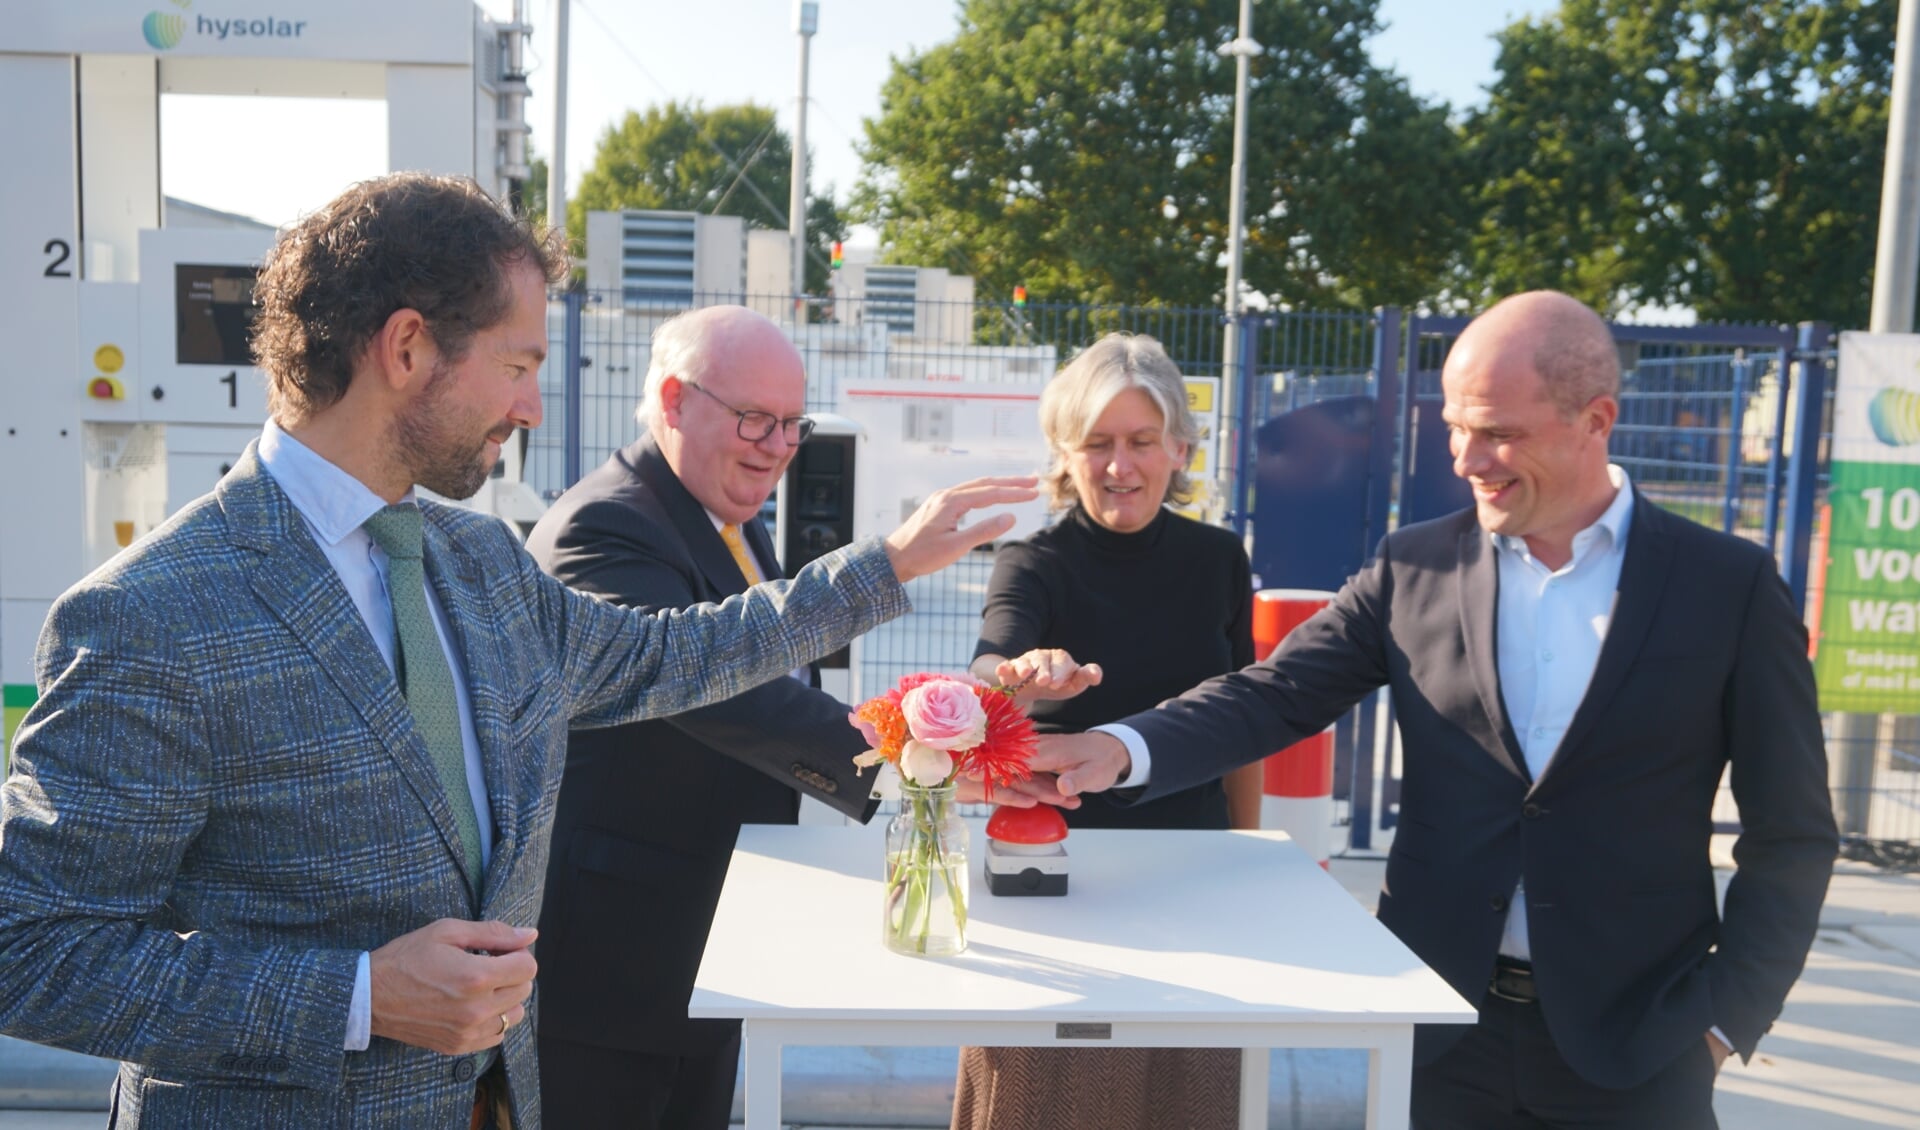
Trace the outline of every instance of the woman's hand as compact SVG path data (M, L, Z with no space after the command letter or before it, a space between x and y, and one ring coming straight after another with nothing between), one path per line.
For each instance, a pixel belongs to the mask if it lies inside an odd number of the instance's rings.
M1066 650L1051 648L1036 648L1016 658L997 662L993 669L994 678L1002 687L1017 688L1013 701L1024 708L1035 701L1068 699L1101 682L1103 672L1098 664L1079 664Z

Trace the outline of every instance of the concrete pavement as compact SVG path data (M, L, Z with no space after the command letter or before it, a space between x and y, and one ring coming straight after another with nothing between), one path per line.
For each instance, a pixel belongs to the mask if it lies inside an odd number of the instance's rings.
M1920 1127L1920 875L1888 873L1861 863L1837 863L1810 958L1781 1015L1749 1064L1730 1058L1717 1083L1715 1106L1723 1130L1915 1130ZM1329 869L1355 897L1372 908L1384 873L1384 860L1335 859ZM1730 837L1718 837L1714 850L1722 889L1731 874Z

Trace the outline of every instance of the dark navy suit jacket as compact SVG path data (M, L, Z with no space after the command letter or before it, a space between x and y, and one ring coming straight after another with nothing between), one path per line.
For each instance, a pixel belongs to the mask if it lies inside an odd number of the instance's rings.
M1613 615L1589 688L1547 770L1532 780L1502 703L1495 649L1498 572L1494 549L1471 509L1394 532L1324 612L1294 631L1269 659L1126 720L1152 749L1180 752L1154 761L1144 798L1173 792L1319 731L1374 688L1390 686L1405 751L1400 813L1378 917L1472 1004L1484 999L1516 880L1524 875L1532 960L1545 1018L1566 1061L1591 1083L1620 1089L1644 1081L1718 1025L1746 1056L1775 1018L1809 951L1837 846L1805 630L1769 555L1753 544L1698 526L1637 497ZM1718 911L1708 849L1715 793L1728 763L1744 830L1735 852L1740 866ZM1428 1063L1467 1030L1454 1026L1420 1029L1415 1060Z
M738 829L745 823L795 823L802 793L864 821L874 812L873 773L857 778L852 760L867 744L846 720L848 706L794 678L780 678L716 706L675 717L569 734L538 945L541 1035L598 1047L677 1055L728 1037L738 1022L687 1019L687 1005ZM623 449L564 494L531 532L528 547L544 569L573 588L622 605L651 611L719 600L748 586L707 513L680 482L653 441L644 439ZM778 577L778 564L762 522L741 527L768 579Z

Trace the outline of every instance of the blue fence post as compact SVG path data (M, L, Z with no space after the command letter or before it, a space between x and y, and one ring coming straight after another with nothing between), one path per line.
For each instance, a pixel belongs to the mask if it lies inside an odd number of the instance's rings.
M584 292L576 285L564 293L564 330L563 339L565 374L564 477L567 488L573 486L582 476L583 447L582 426L583 402L582 376Z
M1741 467L1744 417L1748 392L1750 364L1743 350L1737 350L1731 366L1733 379L1728 427L1721 429L1727 446L1723 459L1724 481L1723 504L1723 532L1735 533L1740 515L1741 497L1740 471Z
M1252 393L1259 366L1257 352L1261 329L1271 324L1269 316L1242 313L1236 328L1239 335L1239 373L1224 373L1224 381L1238 381L1233 401L1237 417L1235 451L1234 496L1228 500L1227 518L1235 534L1245 535L1250 509L1251 488L1247 478L1251 461L1249 454L1254 444Z
M1364 542L1369 554L1388 531L1393 495L1393 475L1397 442L1404 429L1402 405L1402 310L1397 307L1381 307L1375 311L1374 358L1375 413L1371 440ZM1373 786L1375 774L1376 721L1379 695L1369 695L1356 712L1348 754L1351 771L1348 784L1349 818L1348 847L1361 850L1370 849L1373 820Z
M1827 370L1825 355L1831 343L1831 328L1823 323L1801 323L1795 352L1800 372L1795 391L1795 420L1785 535L1787 554L1783 574L1796 606L1804 612L1811 541L1814 523L1820 438L1822 434Z
M1791 350L1782 346L1775 353L1776 387L1773 424L1770 432L1771 444L1767 473L1764 525L1765 544L1770 553L1779 552L1780 510L1785 480L1786 464L1782 456L1789 399L1793 389L1791 373Z
M1403 311L1398 306L1377 308L1374 341L1376 405L1371 445L1367 510L1365 517L1365 545L1368 552L1386 535L1390 516L1396 446L1402 413L1400 408L1402 373L1400 354Z

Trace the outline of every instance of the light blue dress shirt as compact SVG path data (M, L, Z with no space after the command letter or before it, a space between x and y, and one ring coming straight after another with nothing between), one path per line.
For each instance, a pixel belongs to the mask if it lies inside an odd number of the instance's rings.
M1572 558L1559 570L1551 570L1532 556L1523 539L1489 535L1496 551L1498 578L1496 653L1501 695L1532 779L1537 783L1550 769L1553 756L1587 690L1613 615L1631 522L1633 494L1628 476L1620 466L1610 464L1607 471L1617 493L1595 524L1575 535ZM1531 960L1523 883L1517 883L1498 952L1517 959ZM1129 776L1115 787L1142 785L1150 779L1150 754L1137 730L1113 723L1093 730L1112 734L1126 746L1133 762ZM1731 1042L1717 1025L1709 1030L1724 1049L1731 1049Z
M1555 571L1534 558L1523 539L1491 534L1498 567L1496 654L1500 692L1531 777L1536 783L1550 770L1551 760L1589 686L1613 613L1630 526L1633 496L1625 471L1610 464L1608 471L1617 493L1596 523L1574 535L1571 560ZM1516 885L1499 952L1523 960L1531 959L1523 883Z
M388 584L388 558L361 526L388 504L357 479L268 421L263 431L257 453L263 465L290 500L342 582L390 670L396 667L397 642ZM482 865L490 859L493 829L483 767L463 660L451 643L450 625L430 583L425 594L453 677L470 794L480 833ZM360 956L344 1050L365 1050L370 1044L371 1003L370 954ZM414 502L411 490L402 502Z

